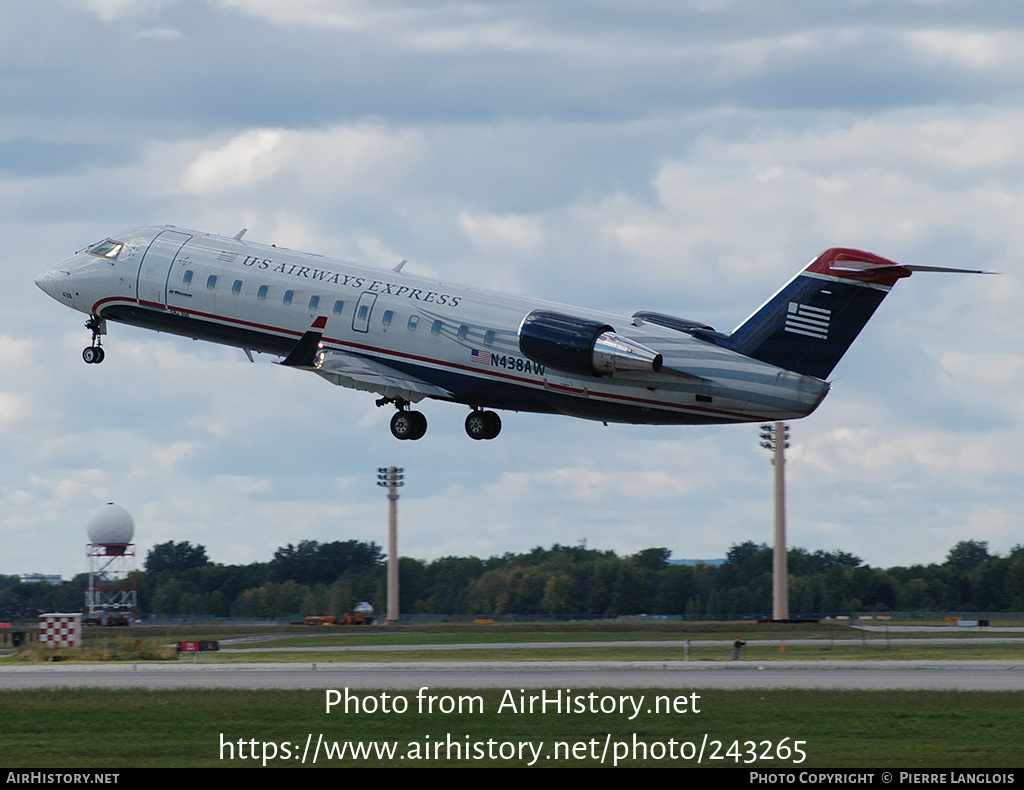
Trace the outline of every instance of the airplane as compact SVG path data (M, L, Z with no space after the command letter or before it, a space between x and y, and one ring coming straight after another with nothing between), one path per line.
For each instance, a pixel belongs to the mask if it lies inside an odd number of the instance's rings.
M36 278L37 285L52 298L87 315L93 342L81 353L86 364L102 363L108 322L116 322L241 348L252 362L252 351L279 356L283 366L314 372L333 384L380 394L377 406L394 405L391 432L398 440L420 440L428 428L424 414L409 407L427 398L468 405L465 431L474 440L495 439L502 427L496 410L560 414L605 422L670 425L763 422L798 419L814 411L831 388L827 378L894 284L916 271L986 273L976 270L899 264L868 252L841 247L825 250L728 335L702 322L651 311L618 315L437 281L404 272L405 260L385 271L318 255L244 241L245 228L231 238L164 225L132 229L87 246Z

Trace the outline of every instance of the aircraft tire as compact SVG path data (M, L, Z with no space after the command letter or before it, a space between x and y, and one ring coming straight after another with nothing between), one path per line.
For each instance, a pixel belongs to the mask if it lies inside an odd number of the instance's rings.
M391 419L390 428L393 435L400 440L415 440L420 438L426 433L427 423L425 416L420 412L400 410L396 412Z
M417 441L425 435L427 428L427 421L425 415L417 411L408 412L415 423L415 432L410 438Z
M484 439L487 431L487 424L484 416L484 412L476 411L472 411L467 417L465 423L465 429L468 436L474 440L480 440Z
M487 411L473 411L467 417L465 424L465 429L470 438L477 440L487 440L495 438L501 430L501 420L495 412Z
M482 412L486 422L487 428L484 438L488 440L496 438L501 429L501 421L499 415L492 411Z
M83 360L88 364L98 364L104 360L104 353L101 347L95 346L91 346L84 349L82 353Z

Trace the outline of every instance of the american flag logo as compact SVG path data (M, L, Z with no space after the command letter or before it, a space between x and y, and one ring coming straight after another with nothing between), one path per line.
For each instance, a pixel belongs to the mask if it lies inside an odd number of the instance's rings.
M814 307L797 303L790 302L786 317L784 331L824 340L828 338L828 333L831 311L827 309Z
M490 365L490 352L482 351L475 349L471 349L471 363L488 366Z

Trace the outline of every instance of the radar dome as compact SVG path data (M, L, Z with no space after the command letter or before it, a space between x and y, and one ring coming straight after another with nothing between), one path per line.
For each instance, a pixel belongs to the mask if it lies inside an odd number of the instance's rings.
M87 532L91 543L109 545L123 545L131 543L134 533L134 523L129 513L122 507L113 503L108 503L94 512L87 525Z

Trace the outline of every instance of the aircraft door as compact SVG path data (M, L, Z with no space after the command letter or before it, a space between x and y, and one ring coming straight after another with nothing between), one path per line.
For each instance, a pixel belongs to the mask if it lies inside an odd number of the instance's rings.
M193 236L175 231L163 231L151 242L145 253L139 268L136 293L140 303L156 304L162 307L167 307L167 287L171 269L177 256L184 245Z
M377 293L367 292L363 292L360 296L355 308L352 325L353 330L357 332L368 333L370 316L377 297Z

